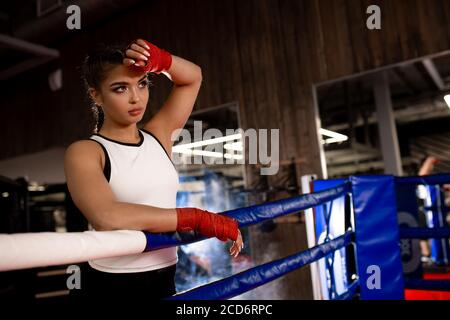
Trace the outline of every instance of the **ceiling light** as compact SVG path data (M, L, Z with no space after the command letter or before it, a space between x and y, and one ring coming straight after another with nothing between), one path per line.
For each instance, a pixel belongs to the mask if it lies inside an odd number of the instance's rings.
M448 107L450 108L450 95L445 95L444 98L445 102L446 102Z
M237 140L242 138L242 134L238 133L239 134L235 134L222 137L204 140L191 143L183 144L179 144L173 147L173 150L176 150L188 148L193 148L208 145L216 144L228 141Z
M224 144L224 149L228 150L241 151L242 153L243 149L243 145L241 141L240 142L228 143Z
M322 128L320 128L319 131L320 134L326 136L331 138L329 138L324 140L324 143L327 144L335 143L340 142L346 141L348 140L348 136L329 130Z
M223 156L224 155L220 152L213 152L209 151L188 149L181 148L178 150L173 150L173 152L182 153L180 154L195 155L207 156L209 157L222 158Z

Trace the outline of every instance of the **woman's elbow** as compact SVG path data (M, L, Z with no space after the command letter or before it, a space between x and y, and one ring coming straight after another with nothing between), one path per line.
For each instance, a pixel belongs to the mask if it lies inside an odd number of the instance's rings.
M100 221L96 220L98 221L90 221L90 223L95 231L110 231L117 230L113 224L108 222L109 221Z
M95 230L98 231L109 231L118 230L120 229L119 224L114 217L114 214L109 210L107 211L101 212L97 212L90 221L90 223Z
M95 223L97 224L91 223L95 231L112 231L117 230L112 224L104 223Z

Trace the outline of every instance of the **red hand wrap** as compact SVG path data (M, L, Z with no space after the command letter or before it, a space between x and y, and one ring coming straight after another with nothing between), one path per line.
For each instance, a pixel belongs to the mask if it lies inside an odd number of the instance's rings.
M169 69L172 63L172 55L166 51L157 47L149 42L144 40L150 49L147 49L150 55L147 61L145 66L141 67L145 72L149 72L158 74Z
M194 230L205 236L212 237L212 236L217 237L220 241L225 241L229 239L236 241L238 236L238 222L231 218L219 214L215 214L207 211L196 208L176 208L177 214L177 231L181 232Z

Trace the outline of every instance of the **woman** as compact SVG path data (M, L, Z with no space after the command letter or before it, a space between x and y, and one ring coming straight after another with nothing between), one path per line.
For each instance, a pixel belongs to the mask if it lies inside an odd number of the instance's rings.
M176 196L178 185L178 175L170 158L173 142L171 138L173 131L184 126L191 112L201 86L202 76L200 67L188 61L169 53L142 39L138 39L125 49L104 48L86 57L82 69L89 96L93 101L97 110L97 122L95 133L87 140L77 141L69 146L65 154L65 172L68 186L72 199L96 231L125 229L149 231L153 233L194 230L205 236L214 236L223 241L234 240L230 254L237 256L242 248L243 242L237 223L234 219L195 208L176 208ZM177 260L176 247L136 255L89 261L89 265L82 275L81 293L101 297L130 298L145 293L145 298L163 298L175 294L174 276ZM143 117L149 97L147 73L162 73L174 82L173 89L164 104L154 117L138 129L137 124Z

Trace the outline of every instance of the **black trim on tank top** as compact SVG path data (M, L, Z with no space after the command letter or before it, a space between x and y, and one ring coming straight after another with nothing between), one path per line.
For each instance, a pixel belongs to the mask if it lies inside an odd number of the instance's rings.
M144 140L144 138L141 132L138 129L139 133L140 141L137 143L127 143L118 141L107 137L102 135L103 134L96 133L94 133L92 134L100 137L111 142L117 143L122 145L129 146L138 147L142 145Z
M105 157L105 165L103 169L103 172L108 182L110 181L111 173L111 168L110 159L107 151L105 147L99 141L90 138L89 140L95 141L96 142L102 147Z
M159 143L162 148L173 165L176 171L176 169L175 164L173 162L167 151L162 144L158 138L153 134L149 131L145 129L138 129L141 130L146 133L150 135Z

